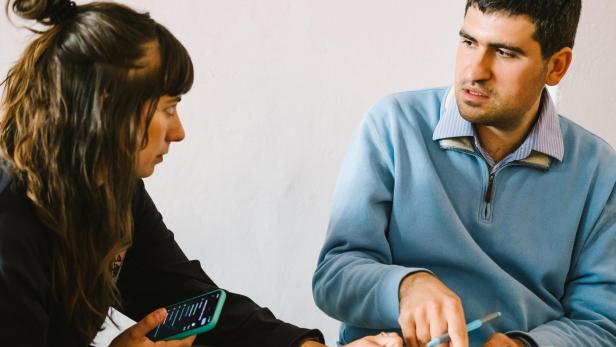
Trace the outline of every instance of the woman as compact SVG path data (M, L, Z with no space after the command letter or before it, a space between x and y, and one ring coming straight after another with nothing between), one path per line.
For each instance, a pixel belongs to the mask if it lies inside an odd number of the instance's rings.
M174 240L146 191L141 178L149 176L168 151L171 142L182 141L184 132L175 107L194 82L192 63L186 49L170 32L148 16L116 3L92 3L80 6L66 0L8 0L6 10L48 26L26 49L5 78L0 125L0 296L0 344L14 346L87 346L96 335L111 306L139 322L115 338L111 346L148 346L154 344L144 336L164 320L166 312L159 308L217 288L196 261L189 261ZM217 346L324 346L320 331L299 328L276 319L269 310L260 307L245 296L229 293L218 326L212 331L196 337L196 343ZM401 346L400 339L395 335L381 334L355 342L353 346ZM184 340L159 343L164 346L186 346L195 342L195 336Z

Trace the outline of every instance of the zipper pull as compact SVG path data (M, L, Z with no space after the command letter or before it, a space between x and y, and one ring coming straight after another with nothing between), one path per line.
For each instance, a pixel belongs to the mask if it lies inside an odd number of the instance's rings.
M484 201L489 204L491 201L492 198L492 194L494 175L495 177L494 173L490 173L489 177L488 186L484 197Z

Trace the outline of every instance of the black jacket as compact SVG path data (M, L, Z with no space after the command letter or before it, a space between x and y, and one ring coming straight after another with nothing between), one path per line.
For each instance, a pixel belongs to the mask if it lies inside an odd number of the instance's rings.
M9 184L7 173L0 164L0 346L64 347L78 346L75 333L68 329L62 304L53 300L51 293L50 278L52 246L50 231L39 222L31 203L24 194L24 190ZM199 262L188 260L174 239L173 233L166 228L161 216L145 189L143 182L139 180L134 207L135 232L133 245L127 250L118 281L123 307L117 309L137 321L157 308L169 305L217 288L216 284L203 272ZM319 331L303 329L278 320L267 308L260 307L247 297L229 292L216 329L198 336L195 345L234 347L249 346L282 347L297 346L298 342L306 337L323 338Z

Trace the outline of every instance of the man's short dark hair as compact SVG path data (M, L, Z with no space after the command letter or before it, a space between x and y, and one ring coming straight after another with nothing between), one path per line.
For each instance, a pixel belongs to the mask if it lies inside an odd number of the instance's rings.
M496 13L504 13L512 16L521 15L527 15L535 25L535 29L534 38L540 45L543 58L547 59L563 47L573 47L581 10L581 0L467 0L465 14L471 6L475 7L485 14Z

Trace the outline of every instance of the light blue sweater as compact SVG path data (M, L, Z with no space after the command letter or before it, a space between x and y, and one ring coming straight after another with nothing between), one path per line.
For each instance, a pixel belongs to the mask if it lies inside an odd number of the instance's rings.
M446 88L413 92L405 92L386 97L370 110L344 160L334 196L328 232L313 280L313 292L316 303L327 314L341 321L340 342L344 343L384 330L398 330L398 289L401 279L411 272L423 269L431 271L462 298L467 322L498 310L503 316L492 324L470 334L471 346L480 346L493 332L525 331L541 346L576 347L616 347L616 154L608 144L567 119L559 117L565 152L561 161L532 153L529 158L502 166L494 175L490 199L486 199L490 168L466 138L431 140L443 109Z

